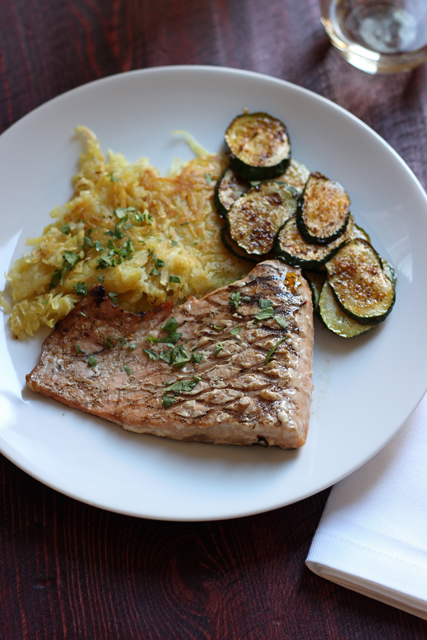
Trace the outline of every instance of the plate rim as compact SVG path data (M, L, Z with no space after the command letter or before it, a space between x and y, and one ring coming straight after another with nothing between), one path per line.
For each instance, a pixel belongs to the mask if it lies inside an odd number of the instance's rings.
M389 143L370 127L356 116L331 100L312 91L283 79L257 72L228 67L201 65L170 65L152 67L114 74L85 83L56 96L27 113L0 134L0 146L4 139L13 134L16 128L27 122L41 110L54 103L59 103L75 93L83 92L92 86L111 83L123 77L136 76L145 76L153 74L176 72L190 73L195 71L211 73L231 74L266 80L288 88L299 93L304 94L338 110L348 118L360 125L372 135L385 147L411 176L424 198L427 211L427 196L422 185L413 171ZM9 460L23 471L43 484L69 497L90 505L120 514L156 520L163 520L187 522L193 522L229 519L248 516L266 512L287 506L316 494L332 485L329 481L321 486L276 506L268 506L263 509L257 508L248 511L227 515L215 515L207 517L178 517L150 515L128 509L120 509L106 505L98 501L91 501L72 492L59 488L53 483L44 479L42 475L29 470L15 458L9 450L9 444L0 437L0 452ZM353 468L339 476L332 484L338 482L352 473L377 454L400 430L404 426L405 420L380 446L361 462L357 463ZM409 412L407 418L411 415L423 397L427 389L427 377L422 391L416 404Z

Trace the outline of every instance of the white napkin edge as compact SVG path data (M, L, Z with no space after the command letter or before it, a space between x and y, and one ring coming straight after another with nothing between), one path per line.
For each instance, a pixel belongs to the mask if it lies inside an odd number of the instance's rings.
M358 576L353 575L349 576L346 572L341 571L317 562L307 559L306 566L317 575L321 577L329 580L341 586L369 597L386 604L394 607L421 618L427 621L426 601L411 596Z

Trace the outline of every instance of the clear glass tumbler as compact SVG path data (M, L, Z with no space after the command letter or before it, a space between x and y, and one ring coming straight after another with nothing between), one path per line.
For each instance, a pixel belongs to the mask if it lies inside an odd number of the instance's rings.
M413 69L427 60L427 0L320 0L322 15L322 22L333 44L352 65L368 73L395 73Z

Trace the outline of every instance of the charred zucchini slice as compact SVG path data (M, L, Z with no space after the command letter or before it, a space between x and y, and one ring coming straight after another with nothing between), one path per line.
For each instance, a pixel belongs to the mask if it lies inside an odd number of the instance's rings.
M305 185L309 177L310 173L309 169L303 164L297 160L291 159L290 163L285 173L284 173L276 179L289 184L291 184L296 190L300 195L304 190Z
M236 117L229 126L225 135L226 146L230 156L230 162L237 173L248 180L266 180L274 178L285 172L289 164L291 156L291 148L289 136L285 125L279 120L263 112L258 112L250 114L246 113Z
M296 192L292 186L278 181L268 181L251 188L248 192L235 201L228 214L227 219L231 238L243 249L248 253L262 256L272 250L274 239L280 227L296 212L298 199Z
M319 301L322 289L326 279L326 273L317 271L303 271L303 274L307 281L311 290L313 306L314 311L319 315Z
M354 222L353 217L350 213L349 221L345 233L336 240L328 245L323 245L313 244L306 242L300 233L297 224L295 215L287 221L277 235L274 245L274 249L276 256L291 265L301 267L308 270L319 270L340 248L343 244L351 238Z
M339 251L326 265L328 280L338 303L345 313L362 324L378 323L384 320L390 312L395 300L395 290L391 281L383 271L381 260L377 253L367 241L360 239L355 239L346 244Z
M382 265L385 275L389 278L392 283L394 287L396 286L397 278L396 272L391 264L385 260L386 259L381 258Z
M251 188L251 184L235 172L233 168L229 166L224 171L221 177L217 182L214 195L214 202L217 212L221 217L226 218L228 211L236 200L247 191Z
M353 236L352 240L358 238L363 239L370 243L371 242L369 234L361 227L355 223L354 225L353 232Z
M348 223L350 199L342 186L319 173L311 173L305 186L297 216L298 227L302 235L307 242L324 245L332 242L344 233Z
M329 283L325 282L322 288L319 301L319 313L321 318L328 329L340 336L346 338L354 337L368 331L378 325L375 324L361 324L344 313L336 301Z
M221 230L221 239L224 246L230 253L238 258L245 260L252 263L257 263L261 261L265 257L250 256L242 249L233 240L230 236L227 224L224 224Z

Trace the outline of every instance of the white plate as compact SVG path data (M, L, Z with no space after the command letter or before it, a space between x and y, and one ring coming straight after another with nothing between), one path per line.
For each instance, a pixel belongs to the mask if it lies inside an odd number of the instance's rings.
M427 341L425 337L427 252L427 199L415 177L394 151L363 123L327 100L286 82L248 72L208 67L174 67L143 70L107 78L84 86L55 99L26 116L0 137L0 208L1 224L0 273L7 271L12 261L23 254L26 237L36 236L47 222L53 205L64 203L72 196L71 180L82 144L72 136L77 123L94 129L104 150L112 148L134 161L143 155L162 170L168 169L174 156L189 159L193 156L184 142L171 135L174 128L190 131L201 144L213 151L220 150L226 125L245 108L269 112L285 121L292 137L294 157L345 185L351 197L354 217L370 233L375 248L395 266L398 275L397 300L393 313L383 325L362 337L347 341L334 336L316 324L314 367L315 387L308 443L299 451L233 447L174 442L150 436L132 434L112 424L75 411L28 391L24 378L37 362L41 340L18 343L11 339L6 323L0 331L2 361L0 371L0 449L8 458L36 478L67 495L110 510L138 516L176 520L205 520L247 515L290 504L331 485L363 464L390 440L421 399L427 386Z

